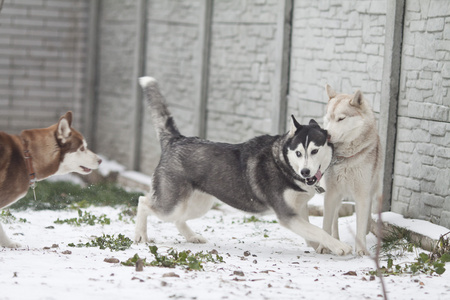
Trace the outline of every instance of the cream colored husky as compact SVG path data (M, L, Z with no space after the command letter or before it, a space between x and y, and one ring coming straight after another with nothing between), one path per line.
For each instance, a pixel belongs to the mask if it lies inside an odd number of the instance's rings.
M330 142L334 144L334 161L325 174L326 192L325 196L323 229L339 240L338 227L338 212L343 199L355 200L357 225L356 232L356 254L361 255L369 255L366 246L366 236L368 232L372 201L382 196L382 170L383 154L376 124L376 120L372 109L359 90L354 95L344 94L338 94L327 84L326 89L329 98L325 118L325 128L330 136ZM317 252L328 252L327 248L321 245Z

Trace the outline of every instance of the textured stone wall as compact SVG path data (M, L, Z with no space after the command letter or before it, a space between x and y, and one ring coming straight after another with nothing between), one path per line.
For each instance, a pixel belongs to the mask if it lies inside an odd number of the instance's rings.
M148 6L146 65L146 74L158 80L161 90L167 101L176 123L182 134L189 136L194 134L194 106L196 91L195 77L198 76L197 67L200 52L198 52L199 26L200 13L199 8L199 1L180 1L151 0ZM142 147L141 156L141 171L151 175L159 160L160 150L159 142L156 138L155 130L151 122L150 113L147 108L144 114Z
M194 98L196 94L195 76L197 76L197 60L200 53L196 53L199 35L199 1L160 1L149 1L148 10L146 74L154 77L159 81L161 89L169 104L171 111L175 118L176 122L183 134L188 135L194 135L193 120Z
M450 228L450 96L449 92L450 82L450 1L406 1L401 71L400 94L399 98L397 140L395 158L393 199L392 210L408 217L425 219Z
M209 73L209 83L207 109L207 137L214 140L232 142L242 142L256 135L271 133L271 111L272 85L275 69L274 55L277 12L277 0L259 1L229 1L215 1L213 7L213 21L211 37L211 49Z
M322 1L309 0L307 1L294 1L294 6L292 30L291 66L288 105L288 112L298 116L301 122L308 122L311 117L321 122L325 111L325 106L328 99L325 92L325 83L329 84L338 92L353 93L360 88L366 98L372 105L375 112L379 112L380 108L381 85L384 49L384 37L386 18L386 1L382 0Z
M270 133L273 126L271 118L277 87L273 86L278 67L276 59L280 6L277 0L229 0L213 1L209 57L203 57L203 2L199 0L148 0L146 12L145 73L158 79L180 130L186 135L195 134L198 130L195 117L199 110L200 64L205 61L208 72L207 80L201 83L206 87L206 114L202 116L206 122L206 137L217 141L241 142L256 135ZM396 145L389 145L388 151L396 151L393 179L392 210L410 217L426 219L450 228L450 46L450 0L406 0L404 23ZM18 132L25 128L46 126L56 121L69 108L75 112L75 125L83 131L83 110L85 104L89 1L16 0L5 2L0 19L0 130ZM324 87L327 82L340 92L352 93L360 88L379 114L381 97L385 45L386 21L387 2L383 0L293 0L293 7L287 116L294 113L302 123L314 117L321 123L327 100ZM98 16L98 60L95 66L97 78L95 132L97 151L128 166L135 153L129 145L135 142L137 106L134 87L136 83L140 2L136 0L102 0ZM150 175L158 162L160 151L148 111L143 111L140 170Z
M4 1L0 17L0 130L18 134L23 129L49 126L57 121L62 114L69 110L74 111L74 124L78 129L83 130L83 117L82 112L84 101L86 32L88 12L88 6L87 1L68 0L64 1L40 0Z
M131 98L133 85L133 81L138 80L133 75L134 58L136 43L136 31L137 1L133 0L101 1L99 20L99 38L97 74L98 78L97 99L96 151L125 165L129 163L131 153L128 146L133 134L133 111L135 103Z
M273 56L276 25L276 1L263 2L259 1L216 1L213 6L209 67L206 124L206 132L207 138L218 141L241 142L258 134L269 133L271 128L270 113L272 82L274 71L274 60ZM201 56L199 35L200 1L150 1L148 11L148 33L146 67L146 73L157 78L180 130L186 135L195 134L194 121L194 104L196 92L195 76L199 76L198 66ZM151 173L159 158L159 145L148 112L144 118L141 158L142 172Z

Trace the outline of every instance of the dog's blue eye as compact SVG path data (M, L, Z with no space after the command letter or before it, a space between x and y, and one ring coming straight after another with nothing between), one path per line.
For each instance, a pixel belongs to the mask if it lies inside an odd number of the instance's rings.
M296 151L295 154L298 156L296 157L301 157L302 155L300 151Z
M311 151L311 154L314 155L318 153L318 149L315 149Z

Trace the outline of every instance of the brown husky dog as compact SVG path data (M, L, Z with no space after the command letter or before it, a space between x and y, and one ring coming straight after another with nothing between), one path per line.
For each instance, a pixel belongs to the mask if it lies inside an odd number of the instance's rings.
M0 209L10 205L25 196L30 186L34 187L34 182L55 175L65 174L71 172L86 174L99 167L101 160L96 154L87 149L87 144L81 133L71 127L72 119L72 112L68 112L60 118L58 123L44 129L31 129L22 131L20 135L10 135L0 131ZM7 237L0 223L0 246L14 248L21 247L18 243L12 241Z

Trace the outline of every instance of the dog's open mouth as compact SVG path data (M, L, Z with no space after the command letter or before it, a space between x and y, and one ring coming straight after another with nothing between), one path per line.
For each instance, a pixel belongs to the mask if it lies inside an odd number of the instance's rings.
M321 177L322 177L322 173L319 167L319 169L315 175L311 177L304 179L306 180L306 184L309 185L313 185L320 181Z
M84 171L82 172L89 173L93 170L92 169L82 166L79 167Z

